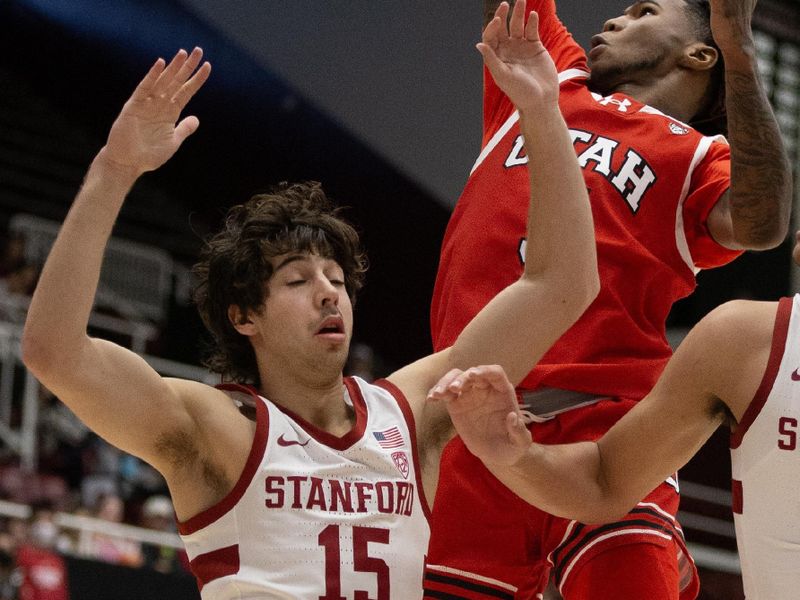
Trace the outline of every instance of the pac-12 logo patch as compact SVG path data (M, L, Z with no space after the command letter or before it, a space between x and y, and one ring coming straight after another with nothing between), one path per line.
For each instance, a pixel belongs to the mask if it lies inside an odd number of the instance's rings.
M407 479L410 471L409 462L406 452L398 451L392 453L391 456L393 460L396 467L403 477Z
M678 124L673 122L669 122L669 128L672 133L676 135L685 135L689 133L689 129Z

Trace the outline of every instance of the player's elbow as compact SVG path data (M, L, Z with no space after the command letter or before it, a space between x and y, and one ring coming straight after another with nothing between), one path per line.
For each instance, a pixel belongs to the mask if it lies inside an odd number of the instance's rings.
M740 215L734 214L732 220L732 231L735 245L743 249L760 251L772 249L780 245L788 236L791 215L792 197L792 188L790 187L780 193L776 193L780 198L769 204L769 209L764 211L760 214L751 212Z
M563 278L561 282L561 296L564 311L571 317L571 321L574 322L578 320L597 297L600 290L600 282L596 266L596 264L577 273L572 278Z
M58 357L58 351L54 344L48 335L29 323L27 323L25 327L21 341L21 356L24 366L40 379L50 371L55 366L59 364Z
M737 243L742 249L760 251L769 250L777 247L785 240L788 232L789 224L788 218L784 219L777 219L757 229L750 229L735 236Z
M80 347L72 346L68 348L56 337L38 327L26 324L21 341L21 355L22 361L26 368L37 377L40 381L45 382L50 380L59 373L68 373L74 369L74 363L79 353Z
M584 307L581 314L594 302L600 292L601 286L597 265L595 261L586 276L586 280L584 286L584 292L583 299Z

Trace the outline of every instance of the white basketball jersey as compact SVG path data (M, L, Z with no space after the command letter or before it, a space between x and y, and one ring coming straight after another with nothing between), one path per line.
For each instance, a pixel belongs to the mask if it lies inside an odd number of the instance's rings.
M334 437L249 390L256 399L256 435L244 471L231 493L221 502L179 526L203 600L242 599L380 600L421 598L424 560L429 538L429 509L423 494L412 411L402 393L386 380L371 385L357 378L345 378L345 394L356 415L354 428L342 437Z
M750 600L782 600L800 597L800 445L800 294L792 298L781 299L778 306L768 364L758 390L731 439L734 519L746 597Z

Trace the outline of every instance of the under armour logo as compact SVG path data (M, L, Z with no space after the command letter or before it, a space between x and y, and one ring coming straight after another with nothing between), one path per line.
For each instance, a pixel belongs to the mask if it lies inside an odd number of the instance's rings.
M618 99L611 96L607 96L598 101L602 106L607 106L610 104L616 105L619 112L627 112L629 106L631 106L631 102L627 99Z

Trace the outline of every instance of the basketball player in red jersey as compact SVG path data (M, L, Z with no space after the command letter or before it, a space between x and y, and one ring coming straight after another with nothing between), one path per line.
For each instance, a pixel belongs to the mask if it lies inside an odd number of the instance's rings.
M514 389L497 365L450 373L438 385L435 399L446 400L454 425L471 452L480 457L489 470L520 497L553 514L586 523L615 522L656 485L685 464L722 422L732 426L733 508L745 595L750 600L786 599L795 597L800 586L800 508L796 499L800 461L800 294L775 302L732 301L714 310L695 326L672 357L653 390L597 441L553 446L535 444L522 420ZM800 265L800 231L792 255Z
M591 196L602 290L593 305L542 359L519 387L525 411L547 422L536 427L536 441L551 443L596 439L651 389L670 355L663 324L673 303L693 291L696 271L725 264L744 249L776 246L786 234L791 198L790 168L778 128L758 79L750 21L755 2L738 0L675 0L637 1L603 27L587 57L556 16L554 0L530 0L526 6L539 12L541 36L559 71L560 103ZM542 591L549 572L566 600L692 598L697 592L694 571L675 520L679 497L669 481L657 487L634 512L607 527L571 527L568 521L531 508L507 491L456 438L443 452L442 477L437 494L425 586L432 598L444 594L483 599L486 580L506 587L508 597L533 598ZM446 347L491 296L517 277L525 259L518 253L529 242L523 232L527 157L517 126L515 109L490 76L485 72L483 146L445 234L432 307L432 331L435 348ZM703 134L727 116L728 141ZM509 7L503 2L485 31L507 18Z
M197 382L160 377L142 358L110 342L87 337L86 330L106 244L126 195L140 175L165 163L200 123L194 115L179 120L182 110L210 75L200 50L178 53L169 64L159 59L128 100L89 170L48 258L30 306L23 339L23 357L28 368L100 436L155 466L166 477L189 556L204 599L265 598L421 598L424 557L429 535L427 497L434 495L441 449L453 430L443 406L424 402L429 388L450 369L497 361L516 383L593 300L599 288L591 212L585 187L558 104L558 81L553 62L539 40L535 17L526 26L519 11L498 55L492 46L478 45L501 88L518 103L524 135L531 144L530 174L535 184L523 273L477 315L451 347L404 367L376 384L342 376L353 325L352 299L361 284L364 266L356 232L336 216L318 184L286 185L230 210L222 231L210 240L198 265L197 305L218 346L210 364L227 379L252 384L241 391L256 417L249 420L225 392Z

